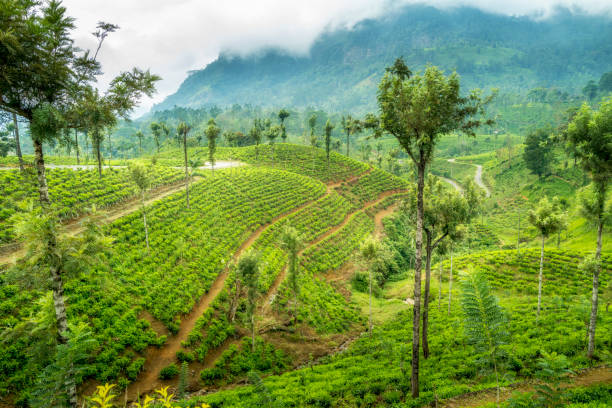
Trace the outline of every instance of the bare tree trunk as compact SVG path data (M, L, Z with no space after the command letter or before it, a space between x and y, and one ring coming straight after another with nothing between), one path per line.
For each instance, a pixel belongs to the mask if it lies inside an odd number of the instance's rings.
M109 155L109 169L111 165L112 155L112 151L111 134L112 136L111 132L108 133L108 137Z
M254 312L253 310L251 314L252 338L252 351L254 351L255 347L255 325Z
M418 165L417 196L417 221L415 239L415 276L414 295L413 318L413 337L412 350L411 373L411 393L413 398L419 397L419 361L420 317L421 295L421 280L422 258L422 245L424 204L423 202L424 180L425 167L423 163Z
M148 253L150 249L149 242L148 229L146 215L145 194L144 189L142 192L142 200L143 220L145 232L145 238L147 251Z
M543 273L544 251L544 243L545 239L544 235L542 235L541 244L541 250L540 265L539 272L538 295L538 301L537 308L536 323L538 322L541 308L541 299L542 287Z
M426 231L426 262L425 271L426 275L425 284L425 291L423 295L423 312L422 343L422 347L425 360L429 357L428 336L428 319L430 287L431 273L431 257L432 253L431 242L432 239L431 234Z
M600 267L599 264L593 274L592 304L588 334L589 332L588 344L587 357L592 358L594 354L596 324L598 304L598 297L599 277ZM601 258L602 241L603 221L600 216L600 219L598 225L598 233L596 254L595 255L597 262L599 262Z
M453 251L451 246L450 255L450 263L449 284L449 288L448 311L448 315L450 315L451 311L452 292L453 272Z
M350 157L349 150L349 142L350 134L347 130L346 137L347 152L346 155L348 157Z
M80 163L79 151L78 136L78 132L76 128L74 129L75 139L75 147L76 153L77 165L81 164Z
M372 336L372 274L371 267L369 267L369 318L369 333L370 339Z
M96 158L97 158L98 168L99 177L102 177L102 158L100 145L100 141L99 140L95 142Z
M20 143L19 128L16 114L13 111L12 116L14 126L15 144L15 148L16 154L18 157L20 171L24 172L24 163L21 150Z
M442 274L443 270L442 267L442 263L440 260L439 265L439 282L438 301L438 310L441 310L441 306L442 288L441 290L442 282Z
M183 135L184 158L185 168L186 191L186 200L187 208L190 208L189 199L189 184L188 163L187 149L186 142L186 131Z
M35 164L37 172L39 198L41 205L45 208L49 207L50 203L46 178L45 169L43 149L42 143L34 139L33 143L35 156Z

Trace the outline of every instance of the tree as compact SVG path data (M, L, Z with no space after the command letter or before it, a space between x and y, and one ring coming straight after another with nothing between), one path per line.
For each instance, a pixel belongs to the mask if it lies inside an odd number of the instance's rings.
M379 250L379 245L377 241L371 237L369 237L361 244L360 252L362 257L365 261L367 266L369 279L369 331L370 339L372 336L372 271L372 265L375 259L377 258Z
M145 233L146 250L148 254L150 249L149 246L148 225L147 227L145 196L146 192L150 187L150 179L144 166L137 164L131 165L129 170L132 181L139 191L141 195L141 200L143 216L143 222Z
M269 142L271 149L272 159L273 165L275 161L274 148L274 143L280 132L280 127L277 125L271 125L269 120L265 120L265 134Z
M334 128L334 125L330 122L329 118L325 125L325 145L327 162L327 166L329 169L330 159L331 136L331 134Z
M139 154L142 155L142 142L144 138L144 135L142 131L140 130L139 130L135 133L135 137L138 139L139 143Z
M253 125L249 132L249 137L250 137L254 140L256 147L255 145L256 155L256 160L258 160L259 150L259 145L261 142L262 138L263 126L261 122L261 119L255 117Z
M485 352L494 367L497 385L497 393L496 398L498 408L500 391L498 362L501 352L500 347L507 342L508 336L506 328L507 319L495 296L491 294L491 290L485 274L481 272L464 275L461 282L462 290L461 302L464 315L464 327L467 338L474 346L478 352Z
M309 118L308 120L308 124L310 128L310 142L312 149L312 155L313 173L314 175L315 167L315 156L317 141L317 137L315 133L315 128L317 119L317 115L313 113Z
M341 122L341 126L346 134L346 153L347 157L350 157L350 136L357 133L360 133L363 129L361 122L359 120L353 119L351 115L347 115L346 118L343 115Z
M556 197L550 202L545 196L539 203L536 209L529 212L529 222L539 231L541 238L541 249L539 273L538 294L538 301L536 319L539 319L541 304L541 298L543 274L544 250L545 239L549 236L555 233L564 226L565 221Z
M32 209L27 212L19 213L14 216L14 227L17 238L22 240L26 246L25 266L32 271L41 271L48 270L50 275L57 334L57 342L61 345L69 345L70 333L64 295L64 286L63 282L66 275L80 273L87 267L94 264L100 263L100 256L110 245L110 241L104 236L100 227L90 218L83 220L84 231L79 237L60 236L59 222L55 215L49 212L44 212L39 209ZM68 398L72 407L77 407L76 384L74 374L69 371L65 381Z
M594 100L597 95L598 91L598 87L594 80L590 80L587 84L582 90L582 92L589 101L590 101Z
M612 92L612 71L603 74L600 78L598 86L600 92L605 93Z
M185 174L186 199L187 208L190 208L189 199L189 178L188 165L187 142L187 134L191 131L191 126L184 122L180 122L177 128L177 133L179 136L182 135L182 141L184 154Z
M429 358L428 334L429 299L431 276L431 261L434 252L446 237L455 240L462 232L461 225L470 221L470 213L467 200L454 190L449 189L436 177L430 175L425 186L424 195L430 198L424 203L423 216L423 229L425 233L425 290L423 296L423 312L422 345L424 357ZM416 221L417 209L416 194L410 194L411 199L406 202L412 222Z
M528 169L535 174L541 179L545 175L550 174L550 169L552 161L554 157L553 152L553 144L549 137L550 131L546 129L539 129L528 134L526 138L523 158Z
M208 122L208 126L205 130L205 134L208 141L209 162L210 162L212 169L212 173L214 176L214 171L215 159L214 155L216 150L216 141L221 131L221 129L216 125L215 121L212 117Z
M156 144L157 151L159 154L160 148L160 141L162 130L162 125L161 125L157 122L151 122L150 124L150 128L154 138L154 140Z
M251 327L252 345L252 351L255 347L255 312L257 304L257 299L259 291L258 284L260 270L259 263L259 255L252 251L247 251L238 259L237 266L237 275L243 285L247 290L247 306L246 310L247 318Z
M583 205L584 211L597 224L597 243L595 256L599 263L601 259L602 237L603 228L609 213L605 205L609 180L612 178L612 96L602 100L599 111L595 112L586 104L582 106L568 126L565 136L568 144L573 146L572 150L585 171L590 174L593 186L594 196L587 205ZM589 328L588 357L592 358L594 354L594 348L598 301L598 293L600 268L596 268L593 274L592 307Z
M281 137L284 143L286 143L287 135L285 126L284 122L290 115L290 113L285 109L281 109L278 114L278 115L280 122L281 133Z
M287 251L288 257L288 283L294 299L294 304L293 317L295 322L297 322L297 308L299 292L299 252L303 247L303 241L296 229L288 226L283 229L283 230L280 236L280 246Z
M482 101L480 92L476 90L465 97L460 95L459 77L455 72L447 77L436 67L429 66L422 75L411 76L409 70L400 58L384 75L379 86L378 97L381 130L394 136L412 160L417 170L417 213L415 239L416 252L413 321L412 366L411 384L413 397L418 397L420 315L423 221L424 205L423 194L425 179L426 166L431 162L436 144L441 135L459 131L474 136L474 130L483 123L492 123L475 118L475 115L484 115L484 106L491 98Z

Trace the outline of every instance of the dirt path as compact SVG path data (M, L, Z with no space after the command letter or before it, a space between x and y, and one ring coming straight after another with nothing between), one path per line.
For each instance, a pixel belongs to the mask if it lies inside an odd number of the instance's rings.
M208 292L204 294L188 314L181 319L180 329L176 335L169 336L163 347L159 348L154 346L148 347L145 356L146 361L142 372L136 381L127 386L128 400L135 400L139 395L160 387L165 384L158 378L160 370L176 360L176 352L181 349L181 343L187 339L190 333L194 328L198 319L206 310L224 288L226 279L229 275L229 264L216 278ZM247 238L234 253L232 259L236 260L251 246L268 227L317 201L319 199L308 201L301 205L275 217L269 222L259 227L252 233Z
M102 223L107 224L113 222L119 218L132 213L141 209L140 197L135 196L127 200L108 209L100 212L103 214ZM149 205L184 189L185 183L181 180L180 182L164 185L148 192L147 195L146 205ZM19 243L15 243L4 246L4 250L0 250L0 265L12 264L25 255L26 251ZM83 215L78 217L71 219L64 223L62 227L62 233L71 236L75 235L83 231L83 227L80 222L87 216ZM201 177L194 177L192 183L197 182Z
M454 189L460 193L464 192L463 191L463 188L454 180L445 177L439 176L437 176L441 179L452 186Z
M474 408L489 403L494 403L496 399L496 390L492 388L480 392L464 394L447 400L439 401L438 406L446 408ZM586 370L573 377L570 383L565 386L568 388L573 388L581 386L587 386L612 383L612 368L608 367L599 367ZM503 388L500 395L500 401L506 401L515 391L526 392L534 391L534 385L531 383L520 383L513 386Z
M402 193L394 190L384 192L375 200L368 202L361 208L350 213L344 218L342 222L333 227L305 245L303 249L298 254L299 258L306 249L316 245L331 235L344 227L357 213L365 211L375 206L381 202L386 198L393 195ZM277 276L268 291L260 310L260 314L268 314L270 307L274 300L280 286L286 277L287 271L286 264ZM375 234L382 234L382 218L394 211L393 207L390 207L381 211L375 215Z
M482 180L482 172L483 170L482 165L474 164L470 163L466 163L464 164L469 164L477 168L474 176L474 180L476 184L484 190L487 198L491 196L491 193L489 189L484 183ZM446 160L451 163L461 163L463 162L458 162L453 158L451 159ZM444 180L452 184L451 180L450 179L446 179Z

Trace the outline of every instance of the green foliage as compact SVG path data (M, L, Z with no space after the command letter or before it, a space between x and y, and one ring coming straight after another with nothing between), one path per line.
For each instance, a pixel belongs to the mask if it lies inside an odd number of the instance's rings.
M551 202L545 196L538 204L537 208L535 210L531 210L528 215L529 222L536 228L542 237L547 237L557 232L565 226L565 218L560 207L559 200L555 197Z
M173 363L172 363L167 366L162 368L159 374L159 378L163 380L167 380L175 378L179 373L179 368Z
M525 141L525 146L523 154L523 158L527 166L533 174L537 174L540 178L550 173L551 162L554 158L553 146L549 136L551 130L545 129L539 129L528 134Z

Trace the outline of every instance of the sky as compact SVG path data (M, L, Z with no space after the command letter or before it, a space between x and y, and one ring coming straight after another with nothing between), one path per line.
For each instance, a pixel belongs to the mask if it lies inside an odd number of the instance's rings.
M570 8L578 7L589 13L612 13L612 0L342 0L103 0L63 0L69 15L75 18L74 38L77 45L85 49L95 49L96 41L92 34L98 21L109 22L121 26L118 31L109 35L99 54L104 73L99 79L98 85L103 91L114 76L135 66L152 71L162 77L157 87L157 94L143 101L133 114L138 117L169 95L175 92L190 70L201 69L216 59L220 51L229 51L243 55L255 52L265 47L279 47L300 55L306 54L316 37L324 31L342 27L350 27L364 19L382 16L405 4L424 3L440 8L463 6L473 6L489 12L512 15L529 15L535 18L547 18L558 5Z

